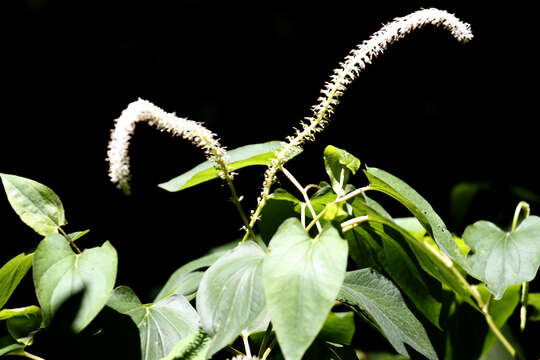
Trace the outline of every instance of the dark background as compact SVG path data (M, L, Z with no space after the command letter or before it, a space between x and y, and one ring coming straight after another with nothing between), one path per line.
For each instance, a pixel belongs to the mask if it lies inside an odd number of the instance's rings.
M14 12L6 12L13 24L2 45L3 70L2 125L0 129L0 171L32 178L51 187L62 198L69 222L66 231L92 230L78 245L91 248L109 239L119 252L118 284L129 285L147 302L172 272L182 264L206 252L211 247L228 242L242 235L233 205L227 202L228 190L218 180L177 193L167 193L155 185L183 172L204 160L202 153L190 144L158 132L146 125L138 125L131 147L133 195L127 198L109 182L107 175L106 149L113 121L128 104L141 96L168 111L206 124L231 149L245 144L284 139L315 103L323 83L349 50L380 28L381 24L420 8L433 6L448 10L472 25L475 38L469 44L460 44L445 30L428 27L393 45L350 86L327 129L287 167L304 185L325 180L322 152L327 143L349 150L368 165L382 168L402 178L426 197L445 220L449 217L449 192L454 184L464 181L489 182L492 190L479 199L470 220L488 219L507 227L518 199L509 194L509 186L518 185L540 194L537 160L537 56L534 52L538 33L534 11L523 5L502 6L484 2L428 1L283 2L213 3L202 1L72 1L20 0ZM1 192L0 211L2 238L1 262L36 246L40 238L19 221ZM243 169L235 181L247 208L253 207L260 188L264 167ZM360 187L368 182L360 174L351 181ZM532 203L533 215L540 205ZM294 191L285 180L280 184ZM407 214L397 207L398 216Z

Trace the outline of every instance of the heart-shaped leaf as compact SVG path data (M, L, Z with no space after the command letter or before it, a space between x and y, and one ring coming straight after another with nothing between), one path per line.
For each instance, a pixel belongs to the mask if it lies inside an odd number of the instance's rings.
M230 343L263 312L265 303L262 280L262 264L267 254L256 244L250 241L231 250L218 259L205 273L200 284L196 300L197 310L200 315L203 329L213 337L208 355L212 355Z
M392 345L400 354L408 356L405 344L409 345L429 359L438 359L436 354L422 325L408 309L398 289L388 279L369 268L348 272L339 293L338 300L351 306L356 310L363 310L369 314Z
M51 234L40 242L34 255L33 266L33 275L36 292L43 314L44 323L48 325L55 313L63 302L80 291L84 291L84 295L79 309L72 325L74 331L78 332L85 328L106 304L114 285L117 269L117 252L107 240L102 246L84 250L81 254L75 254L66 239L58 234Z
M59 197L49 188L35 181L14 175L0 174L8 200L15 211L24 222L40 235L46 236L49 234L57 232L57 228L66 224L64 209Z
M32 263L33 254L26 255L22 253L9 261L0 268L0 310L9 299L15 289L31 267Z
M264 261L263 268L263 282L268 311L284 356L288 360L300 360L323 326L345 276L348 249L347 242L341 238L337 230L328 223L323 229L322 233L314 239L309 236L297 218L290 218L281 225L269 244L270 254Z
M197 291L204 272L199 270L202 268L206 268L210 266L223 255L223 252L216 252L185 264L174 272L165 285L158 294L154 301L156 302L172 294L180 294L187 297L189 301L192 299Z
M370 189L380 191L392 197L404 205L419 221L436 242L438 246L444 253L457 262L467 271L468 267L465 258L457 246L451 234L447 229L444 223L428 202L406 183L394 176L382 170L375 168L368 168L366 172L370 185Z
M107 305L120 313L130 316L138 328L141 342L141 352L143 360L158 360L168 355L179 342L198 330L199 326L199 316L184 296L177 294L170 295L152 304L142 304L132 289L126 286L119 286L113 292L107 304Z
M233 171L249 166L258 165L268 165L275 156L275 152L281 149L281 142L277 141L272 141L264 143L248 145L231 150L227 152L229 159L229 168ZM187 172L166 182L159 185L162 188L168 191L174 192L182 190L219 177L219 171L215 168L216 164L210 161L205 161ZM292 157L297 155L302 151L297 151L293 153Z
M508 286L519 283L531 281L535 277L540 265L540 217L530 216L519 225L514 232L505 232L492 223L485 221L479 221L467 227L463 235L463 240L472 249L466 258L471 267L471 275L485 282L488 288L492 292L496 299L500 299Z
M361 163L359 159L346 151L330 145L324 149L324 160L326 171L330 179L333 188L336 193L342 193L344 188L348 181L351 171L354 175L360 167Z

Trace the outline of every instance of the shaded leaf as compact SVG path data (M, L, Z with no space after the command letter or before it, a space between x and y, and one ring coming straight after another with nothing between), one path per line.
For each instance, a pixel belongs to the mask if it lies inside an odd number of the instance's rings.
M338 300L350 305L356 310L360 309L367 312L377 324L382 332L399 354L409 356L404 344L409 345L429 359L434 359L438 358L421 323L417 320L407 307L397 288L387 279L369 268L348 272L338 296Z
M0 174L8 200L12 207L22 220L26 224L39 234L45 236L49 234L57 232L57 228L66 224L64 209L59 197L49 188L35 181L14 175Z
M308 235L298 219L290 218L282 224L270 242L270 255L264 260L263 269L264 291L268 309L277 338L286 360L299 360L318 334L326 319L336 297L344 277L347 260L347 242L342 239L337 231L328 223L317 238L313 239Z
M534 311L530 316L528 320L531 321L540 321L540 293L530 293L528 296L528 306L531 306L534 310Z
M9 261L0 268L0 310L5 305L20 282L24 277L32 265L33 254L27 254L21 253Z
M258 165L268 165L275 156L275 152L281 149L281 143L278 141L272 141L264 143L247 145L226 152L229 158L229 168L233 171L249 166ZM158 186L168 191L174 192L182 190L219 177L219 173L215 166L216 164L210 161L205 161L187 172L166 182ZM291 154L291 158L302 152L297 150Z
M457 262L466 270L468 267L465 258L455 243L451 234L447 229L444 223L428 202L406 183L394 176L382 170L375 168L368 168L366 174L370 183L370 188L387 194L403 204L419 221L436 242L438 246L444 253Z
M130 316L138 328L139 332L142 358L144 360L157 360L167 356L180 341L198 330L199 326L199 316L184 296L176 294L166 297L161 300L151 304L142 304L131 288L124 286L119 286L113 292L107 304L107 305L120 313Z
M1 336L0 339L0 356L6 355L10 353L15 351L24 349L25 345L17 342L10 336Z
M317 337L319 340L326 341L336 344L349 345L352 343L352 339L355 331L354 312L330 312L320 332Z
M158 301L171 294L180 294L187 297L189 301L192 299L197 291L204 272L198 269L206 268L212 265L224 252L216 252L185 264L174 272L156 297L154 302Z
M57 234L51 234L40 242L35 253L33 263L33 275L36 292L43 314L44 323L49 324L56 311L68 298L77 293L84 290L84 295L79 309L73 321L73 330L78 332L85 328L106 304L114 285L117 269L117 252L107 240L102 246L84 250L81 254L75 254L64 237Z
M500 299L508 286L519 283L531 281L535 277L540 265L540 217L530 216L519 225L514 232L505 232L492 223L485 221L479 221L467 227L463 235L463 240L472 249L467 257L471 270L471 275L486 283L488 288L494 295L496 299Z
M215 262L205 273L200 284L196 299L197 310L201 318L201 324L203 328L212 338L208 355L212 355L230 343L263 312L265 304L262 279L262 266L266 253L255 243L249 241L226 253Z
M16 341L25 345L31 345L33 340L33 335L40 329L42 320L40 307L32 305L27 307L14 309L5 309L0 312L0 320L6 320L6 326L9 333Z
M342 193L344 186L347 184L351 171L354 175L360 167L361 163L359 159L346 151L330 145L324 149L324 158L325 168L331 182L333 190L337 193Z

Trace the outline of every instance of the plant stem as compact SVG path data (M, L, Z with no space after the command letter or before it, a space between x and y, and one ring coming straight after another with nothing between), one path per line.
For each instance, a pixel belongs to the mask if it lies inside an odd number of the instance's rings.
M5 354L8 355L21 356L25 357L29 359L36 360L45 360L45 359L33 354L27 352L21 349L22 350L19 350Z
M65 233L63 229L60 227L58 227L58 229L60 232L66 239L70 244L73 249L74 249L77 254L81 254L81 250L76 246L74 242L67 233Z
M361 223L366 221L369 220L368 214L363 216L359 216L342 223L341 222L342 232L346 232L352 229L357 226Z
M232 354L232 355L246 356L245 354L231 346L232 345L229 345L225 347L225 350Z
M256 236L243 209L240 202L240 198L238 196L234 185L228 173L224 176L231 193L231 200L235 205L240 216L244 224L246 230L248 234L252 237L255 242L257 242Z
M513 232L516 230L517 226L518 219L521 212L523 210L525 220L530 214L530 207L528 203L524 201L521 201L516 208L513 219L511 231Z
M277 341L277 339L275 336L272 341L269 345L267 349L265 351L261 359L262 360L266 360L271 351L275 345Z
M248 336L243 336L243 335L241 336L242 338L247 357L251 357L251 352L249 342Z
M264 354L271 335L272 329L272 323L270 322L266 330L260 346L259 351L257 356L260 358L262 358Z
M528 293L529 295L529 282L525 282L523 283L522 284L521 301L520 316L520 329L522 332L525 330L527 317Z
M311 213L314 219L317 215L313 208L308 195L304 188L300 184L296 179L286 168L282 167L281 169L284 174L293 184L301 193L307 206ZM316 223L319 233L322 232L322 228L319 221L317 219Z
M349 193L344 195L343 197L339 197L331 203L331 205L340 203L344 202L361 194L364 194L364 192L370 190L369 184L368 186L363 187L355 190ZM314 224L321 218L327 210L329 206L326 206L312 221L306 228L306 231L309 231Z

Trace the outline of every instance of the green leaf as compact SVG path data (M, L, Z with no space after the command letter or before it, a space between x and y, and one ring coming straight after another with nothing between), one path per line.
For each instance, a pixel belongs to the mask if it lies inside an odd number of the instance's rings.
M0 356L6 355L12 352L26 348L25 347L25 345L17 342L10 336L1 336L0 339Z
M330 312L320 332L317 337L318 339L336 344L350 345L355 331L354 312Z
M68 234L69 236L72 241L75 241L87 234L90 230L88 228L87 230L76 232Z
M6 320L6 326L9 333L16 341L25 345L31 345L33 340L33 335L40 329L42 320L40 308L33 305L28 307L13 309L5 309L0 312L0 320Z
M39 234L45 236L49 234L57 232L57 228L66 224L64 209L59 197L49 188L35 181L25 178L17 176L5 174L0 174L8 200L12 207L22 220L26 224Z
M452 219L452 224L456 227L455 231L461 233L465 224L464 221L474 199L478 193L489 189L489 184L481 182L460 182L452 187L450 195L450 212Z
M154 301L155 302L160 300L171 294L180 294L187 297L190 301L192 299L197 291L204 272L199 269L210 267L218 259L223 255L223 252L216 252L185 264L174 272L165 285L158 294Z
M107 305L120 313L130 316L138 328L139 332L142 358L144 360L158 360L168 355L179 342L198 330L199 326L199 316L184 296L177 294L171 295L151 304L142 304L131 288L124 286L118 286L113 292L107 304Z
M449 288L465 300L471 302L469 288L456 275L453 271L444 264L434 253L440 250L433 247L425 237L423 241L416 238L408 231L402 228L390 219L378 213L364 202L357 198L352 204L355 217L358 216L368 215L369 221L362 223L360 227L380 236L383 243L390 238L397 242L404 249L409 248L413 253L422 269L436 279ZM400 283L400 284L412 300L416 298L407 285ZM389 267L391 277L394 274L393 267ZM422 299L423 292L419 290L418 298ZM417 276L411 276L408 280L413 281ZM417 289L421 289L423 285L417 283ZM427 309L421 310L422 305L417 305L421 311L426 312ZM393 277L395 281L399 281L400 277ZM424 314L429 318L428 314Z
M370 188L387 194L403 204L419 221L436 242L438 246L442 251L461 265L464 269L468 269L465 258L455 243L451 233L447 229L444 223L428 202L406 183L394 176L382 170L375 168L368 168L366 174L370 183Z
M209 347L210 343L210 337L202 330L193 333L187 337L181 340L166 357L161 360L206 360Z
M201 318L201 324L204 330L213 337L208 354L212 355L230 343L264 311L265 302L262 284L262 267L263 261L266 256L265 252L255 243L248 241L225 254L214 263L205 273L200 284L196 300L197 310Z
M261 237L265 243L268 243L281 224L288 218L296 216L297 212L296 211L300 212L299 204L301 202L283 189L277 189L268 200L261 213L261 219L258 224ZM309 216L309 211L306 211L306 216Z
M514 232L505 232L492 223L485 221L479 221L467 227L463 235L463 240L472 249L466 258L471 267L471 275L486 283L488 288L494 295L496 299L500 299L508 286L519 283L531 281L535 277L540 265L540 217L530 216L519 225Z
M350 173L355 174L360 167L361 163L359 159L346 151L330 145L324 149L324 160L326 171L331 181L332 187L336 193L342 193L345 185L347 184Z
M263 279L267 308L273 323L277 338L286 360L299 360L316 337L323 325L329 313L344 278L347 261L347 242L342 239L337 230L328 223L323 229L322 233L312 240L298 219L290 218L281 225L269 244L270 254L264 261L263 268Z
M338 300L353 307L357 311L362 310L368 313L380 328L382 332L392 345L401 355L409 356L405 344L409 345L429 359L437 359L437 356L422 325L414 316L407 307L399 291L390 281L371 269L367 268L347 273L345 280L339 293Z
M24 277L32 265L33 254L26 255L22 253L9 261L0 268L0 310L5 305L20 282Z
M530 316L528 320L531 321L540 321L540 293L530 293L528 296L528 306L529 306L533 307L534 311Z
M281 149L281 143L277 140L264 143L248 145L228 151L227 154L229 158L229 168L233 171L249 166L258 165L268 165L275 156L275 152ZM216 164L210 161L205 161L187 172L166 182L158 186L168 191L174 192L182 190L199 184L216 178L220 175L215 166ZM297 151L290 156L294 157L302 151Z
M417 218L413 217L404 217L402 218L395 218L393 219L396 224L406 230L410 233L415 237L419 239L423 239L426 234L426 230L425 229L418 220Z
M42 309L45 324L49 324L55 313L63 302L80 291L84 291L84 295L79 309L72 325L74 331L78 332L85 328L106 304L114 285L117 269L117 252L107 240L102 246L84 250L81 254L75 254L64 237L57 234L50 234L40 242L35 252L33 264L33 277L37 296Z

